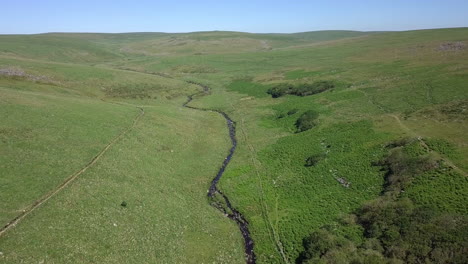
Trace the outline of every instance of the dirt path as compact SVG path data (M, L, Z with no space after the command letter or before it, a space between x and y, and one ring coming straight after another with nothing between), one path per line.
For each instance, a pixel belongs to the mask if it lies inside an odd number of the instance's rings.
M6 232L10 229L14 227L29 214L47 201L66 187L78 177L95 164L106 152L126 134L135 127L138 122L145 113L143 109L139 107L140 112L134 119L132 125L123 131L119 134L111 141L95 156L82 168L78 171L68 177L66 180L53 190L45 195L43 197L36 201L26 209L23 210L22 213L17 216L0 229L0 237Z

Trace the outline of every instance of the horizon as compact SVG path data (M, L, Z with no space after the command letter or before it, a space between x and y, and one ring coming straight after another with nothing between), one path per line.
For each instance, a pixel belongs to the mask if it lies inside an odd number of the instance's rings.
M160 0L96 0L65 1L53 0L3 0L0 21L0 197L0 264L29 262L72 263L224 263L228 264L387 263L468 263L466 239L468 192L468 85L468 0L447 0L446 4L435 0L291 0L259 0L231 2L209 0L168 2Z
M379 0L375 1L362 0L354 1L337 0L332 2L328 1L309 1L299 0L289 3L278 0L266 1L266 0L226 2L219 3L213 0L205 0L194 3L186 0L171 3L143 0L133 2L104 0L97 3L89 0L83 0L78 3L49 0L38 2L30 0L3 3L4 14L0 19L0 35L63 33L136 33L144 32L153 33L183 33L223 31L254 33L294 33L335 30L345 30L366 32L381 31L406 31L432 29L468 27L468 18L463 11L468 10L468 2L459 0L449 0L445 1L433 0L408 2L403 0L396 0L391 2Z
M340 32L338 31L351 32L374 33L408 32L415 31L433 30L452 29L459 29L468 28L468 26L462 26L458 27L451 27L429 28L423 28L404 30L382 30L362 31L358 30L338 29L333 29L315 30L295 32L284 33L280 32L251 32L243 31L221 30L193 31L183 32L179 32L145 31L121 32L50 32L28 33L8 33L6 34L0 33L0 35L35 35L58 34L182 34L205 33L221 32L230 33L234 33L257 34L285 34L283 35L294 34L308 33L319 32L328 32L333 31Z

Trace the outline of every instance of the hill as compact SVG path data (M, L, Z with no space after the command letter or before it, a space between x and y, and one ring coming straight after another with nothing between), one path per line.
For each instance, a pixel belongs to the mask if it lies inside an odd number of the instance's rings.
M435 263L453 260L465 263L466 236L462 231L467 222L468 160L467 130L468 28L397 32L320 31L291 34L254 34L238 32L79 34L60 33L0 36L0 111L4 119L0 126L0 176L1 224L6 225L19 216L27 215L0 235L0 257L7 263L48 261L53 262L194 262L245 263L243 239L224 202L206 198L207 190L232 145L224 118L215 111L223 112L235 122L236 150L217 186L248 222L257 263L289 263L307 261L374 263ZM209 204L217 202L226 210L223 215ZM440 229L441 223L454 223ZM187 95L192 99L186 108Z

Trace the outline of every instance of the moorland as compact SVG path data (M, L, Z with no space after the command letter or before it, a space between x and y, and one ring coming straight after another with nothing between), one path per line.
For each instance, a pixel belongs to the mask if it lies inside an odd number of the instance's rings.
M467 263L468 145L466 139L468 128L468 28L453 28L397 32L321 31L290 34L254 34L237 32L151 33L98 34L92 33L52 33L32 35L0 35L0 261L7 263L246 263L244 239L236 221L232 221L233 209L247 222L256 258L249 262L267 263ZM209 195L212 182L232 148L233 130L237 146L216 187L223 195ZM224 113L233 123L229 130L225 118ZM229 197L229 207L223 197Z

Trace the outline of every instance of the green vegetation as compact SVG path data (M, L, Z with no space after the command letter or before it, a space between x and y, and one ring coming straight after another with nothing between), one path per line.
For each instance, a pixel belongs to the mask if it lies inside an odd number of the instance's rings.
M235 80L227 86L227 89L244 94L260 98L268 96L266 94L267 86L252 82L251 80Z
M306 167L309 167L314 166L324 158L324 155L322 154L317 154L310 156L306 159L305 164Z
M285 73L285 79L290 80L301 79L306 77L310 77L314 76L318 74L318 72L310 72L302 70L296 70L294 71L290 71Z
M298 109L291 109L293 110L289 110L287 113L288 116L293 115L298 112Z
M269 89L266 93L270 94L273 98L277 98L289 94L300 96L306 96L315 94L323 92L330 89L334 87L333 83L329 81L319 81L311 84L306 84L308 83L303 84L295 85L284 83L275 86Z
M451 143L446 140L439 138L431 138L427 139L424 139L424 141L430 149L435 151L436 152L446 156L452 159L459 159L460 155L457 150L456 146L452 143Z
M308 110L299 117L296 121L295 125L297 129L298 132L302 132L310 129L317 125L316 119L318 118L318 113L312 110Z
M407 145L399 146L390 150L390 154L379 163L387 173L384 191L380 197L367 203L357 210L355 215L347 217L352 221L342 221L337 228L325 227L314 232L304 240L304 251L296 261L300 263L443 263L466 263L468 259L465 253L468 222L464 212L460 215L443 213L439 210L419 204L402 194L411 187L411 183L414 178L424 177L427 172L434 171L438 174L444 174L445 167L427 153L416 154L413 147L421 144L416 140ZM358 231L357 237L354 230ZM349 230L355 233L349 234Z
M238 263L243 261L242 239L235 224L229 221L210 206L205 199L206 190L229 144L222 118L215 114L196 112L180 107L188 95L199 89L184 82L151 75L81 65L18 61L0 58L2 69L14 64L30 75L45 75L54 83L45 83L25 78L0 77L0 111L3 118L0 127L0 197L2 201L0 219L2 227L17 216L23 210L28 210L33 203L59 186L64 180L84 167L117 136L130 127L143 108L144 114L133 129L109 148L99 160L65 188L27 216L13 228L1 235L0 242L1 262L9 263L46 261L92 263L149 262L225 262ZM188 158L195 153L200 159L192 161ZM113 76L111 80L98 76ZM231 242L222 242L227 236Z
M158 83L158 85L147 83L138 83L140 84L128 85L130 84L122 85L117 85L106 88L104 91L107 97L121 98L136 99L157 99L158 90L161 90L161 87Z
M462 253L466 248L468 146L466 142L468 61L468 49L452 50L449 43L468 42L468 28L399 32L368 33L347 31L329 31L292 34L252 34L236 32L93 34L48 34L25 36L0 36L0 201L0 221L3 226L85 166L123 131L129 131L114 142L96 162L72 182L0 236L0 262L159 263L244 263L242 237L236 224L208 204L206 193L230 146L225 120L215 112L203 112L181 107L189 95L201 90L186 80L210 86L209 93L196 95L190 106L224 111L235 121L238 143L236 152L218 186L246 219L255 244L257 263L292 263L297 260L368 263L433 262L466 262ZM145 114L134 123L142 108Z

